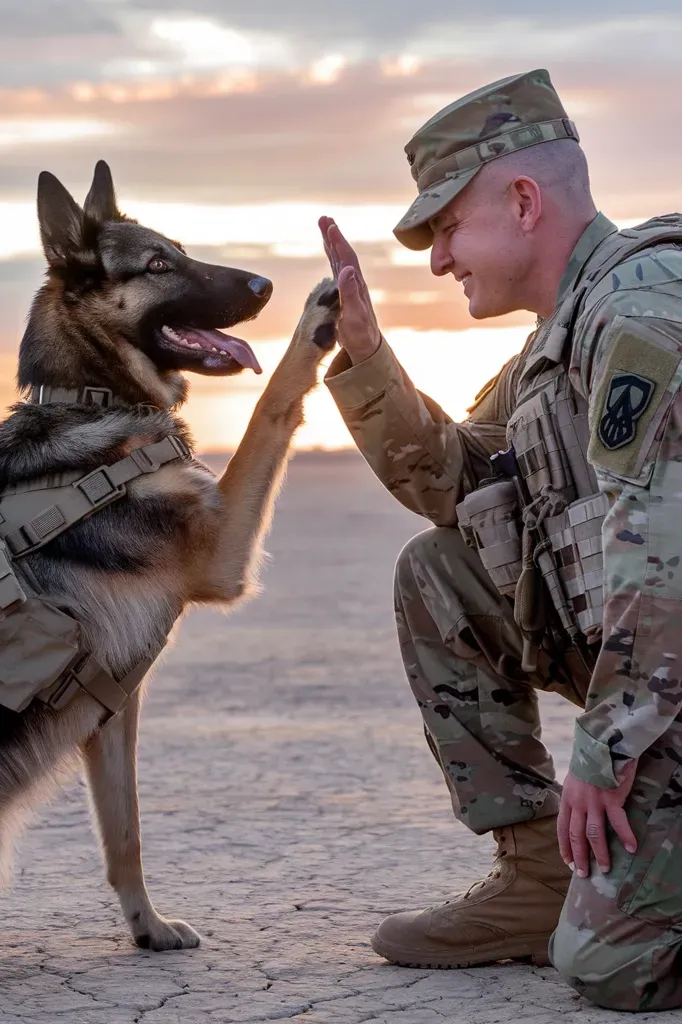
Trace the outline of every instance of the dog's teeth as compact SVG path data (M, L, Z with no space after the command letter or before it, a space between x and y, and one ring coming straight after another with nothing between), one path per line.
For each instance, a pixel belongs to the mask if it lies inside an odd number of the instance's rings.
M172 328L165 325L162 328L162 332L167 338L184 347L195 351L198 350L203 350L203 346L197 341L192 342L187 338L181 335ZM214 347L211 351L219 354L220 350Z
M211 351L213 352L211 353L215 353L219 354L220 352L220 350L218 348L214 347L212 347Z

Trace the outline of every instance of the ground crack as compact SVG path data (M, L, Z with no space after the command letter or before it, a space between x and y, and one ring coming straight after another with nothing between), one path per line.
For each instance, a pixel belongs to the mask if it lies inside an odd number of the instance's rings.
M151 1013L164 1007L173 1000L181 998L189 994L189 990L171 994L162 998L157 1005L148 1008L140 1012L134 1019L134 1024L141 1024L144 1020L147 1014Z

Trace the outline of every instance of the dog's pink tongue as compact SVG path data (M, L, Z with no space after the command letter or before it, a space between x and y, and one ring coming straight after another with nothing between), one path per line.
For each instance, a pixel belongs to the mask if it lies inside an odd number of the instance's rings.
M189 333L197 335L201 342L209 349L214 347L228 354L243 367L253 369L255 373L259 374L263 372L255 354L249 345L244 341L217 330L199 329L194 329Z

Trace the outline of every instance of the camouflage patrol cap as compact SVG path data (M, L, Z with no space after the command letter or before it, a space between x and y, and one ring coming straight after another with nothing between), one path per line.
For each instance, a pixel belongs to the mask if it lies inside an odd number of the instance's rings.
M546 71L541 69L502 79L466 95L440 111L417 132L404 149L420 194L394 230L394 234L403 245L415 251L431 247L433 236L428 221L446 207L469 183L485 163L512 152L548 141L569 138L579 141L577 130L568 117Z

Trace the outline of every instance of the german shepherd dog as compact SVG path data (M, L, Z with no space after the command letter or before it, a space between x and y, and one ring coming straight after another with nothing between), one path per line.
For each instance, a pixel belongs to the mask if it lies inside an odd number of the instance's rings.
M188 428L175 413L189 390L182 371L222 376L260 367L247 343L219 331L256 316L271 296L272 284L258 275L192 260L180 245L119 212L109 166L100 161L82 209L54 176L43 171L38 184L38 212L42 242L48 265L46 280L34 299L19 354L18 385L22 394L39 385L64 388L109 388L118 399L109 409L81 404L19 402L0 426L0 489L33 478L79 470L84 474L174 433L192 449ZM316 383L318 362L334 346L339 307L337 286L326 279L310 295L290 344L259 401L238 450L218 479L195 458L171 463L129 483L126 496L85 519L15 565L54 602L81 622L87 649L119 679L151 652L158 653L175 621L191 603L230 605L253 592L259 556L294 431L302 423L302 398ZM160 917L147 894L142 869L136 761L140 687L120 712L105 721L103 705L83 691L59 711L35 699L22 714L0 708L0 858L7 873L13 837L37 799L81 759L86 774L108 874L137 946L159 950L195 947L201 939L186 922Z

